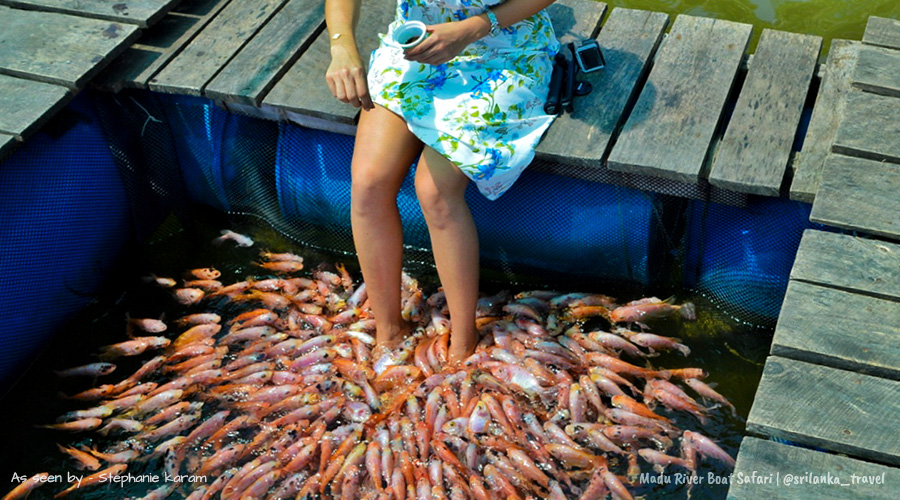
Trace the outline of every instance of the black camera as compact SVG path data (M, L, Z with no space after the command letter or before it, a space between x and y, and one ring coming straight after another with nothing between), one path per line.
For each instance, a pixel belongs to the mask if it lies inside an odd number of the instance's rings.
M587 73L599 70L605 67L605 59L597 41L593 39L586 39L579 45L574 48L575 58L578 65L581 71Z

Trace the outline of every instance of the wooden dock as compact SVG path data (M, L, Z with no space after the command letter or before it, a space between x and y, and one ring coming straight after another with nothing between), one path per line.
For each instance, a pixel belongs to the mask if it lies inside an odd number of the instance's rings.
M739 203L749 195L781 196L812 203L812 220L850 233L807 231L800 246L764 375L746 426L752 434L789 441L824 452L748 436L738 456L736 474L818 475L881 477L883 484L861 483L844 487L817 483L801 488L762 482L732 483L728 498L895 498L900 488L900 451L896 394L900 393L900 144L900 21L871 17L862 41L834 40L824 62L818 37L764 29L754 54L746 53L753 28L741 23L620 8L589 0L558 0L550 11L561 41L596 36L604 51L608 67L584 78L594 86L593 94L576 100L576 112L558 118L540 145L534 168L570 176L692 198ZM0 159L39 128L76 93L88 85L110 92L134 89L207 97L230 111L348 134L355 133L356 109L333 100L322 80L329 56L322 0L144 0L121 3L110 0L0 0L0 137ZM368 55L395 11L391 2L364 2L358 36L362 54ZM812 110L807 124L801 116Z
M900 391L900 139L900 21L872 17L869 22L862 43L842 44L832 54L832 61L842 60L835 80L822 92L839 98L830 112L830 131L821 135L812 154L824 159L813 201L811 220L843 230L847 233L807 230L800 244L764 373L747 422L747 431L813 448L818 451L746 437L738 455L735 473L742 476L781 477L781 484L759 483L731 484L728 498L811 498L878 499L896 498L900 489L900 420L896 396ZM841 482L786 486L785 474L837 480Z
M118 56L140 38L143 29L162 19L179 0L136 0L125 3L111 0L96 0L89 2L73 0L0 0L0 106L0 159L37 130Z
M597 37L609 63L604 70L583 77L595 87L591 95L576 99L576 111L556 120L539 147L534 169L686 197L742 204L748 195L785 196L812 202L829 147L837 132L832 124L843 113L836 103L847 87L848 49L854 55L860 43L838 41L828 60L819 65L822 40L817 37L764 29L754 55L746 54L752 26L723 20L618 8L590 0L560 0L549 8L561 41ZM87 83L113 93L129 88L207 97L230 111L349 134L354 133L357 110L332 98L322 80L329 57L323 0L146 0L124 4L106 0L80 2L73 0L0 0L3 16L12 16L22 33L4 30L10 45L35 55L29 68L0 60L0 75L59 86L38 92L16 81L18 96L40 96L36 103L9 97L19 107L0 127L0 145L22 140ZM395 12L391 2L364 2L358 37L362 54L367 57ZM819 90L808 135L800 114ZM28 43L23 36L40 17L43 34ZM852 130L845 130L840 144L853 147ZM866 84L884 85L876 74ZM70 27L84 25L79 35ZM803 151L794 151L804 138Z

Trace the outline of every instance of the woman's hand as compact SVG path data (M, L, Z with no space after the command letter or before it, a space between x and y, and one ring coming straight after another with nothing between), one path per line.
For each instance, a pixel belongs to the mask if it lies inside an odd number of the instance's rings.
M368 110L374 108L368 89L365 70L361 59L354 45L350 46L340 43L333 43L331 47L331 62L326 72L326 80L332 95L340 101Z
M405 51L406 59L424 64L439 65L447 62L458 55L471 43L487 35L490 30L490 23L480 15L462 21L445 23L427 26L426 28L429 35L418 45Z

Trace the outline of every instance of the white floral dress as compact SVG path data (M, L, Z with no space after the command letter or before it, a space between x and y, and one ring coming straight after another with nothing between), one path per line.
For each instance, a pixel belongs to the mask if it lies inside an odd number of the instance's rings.
M471 44L459 55L447 63L435 66L404 60L402 50L387 43L388 35L382 35L380 47L373 52L368 73L368 85L374 101L404 118L410 130L424 143L448 158L475 182L480 192L490 199L496 199L510 187L532 160L535 147L554 117L543 112L554 57L559 46L547 13L543 10L534 16L504 29L496 36L489 35ZM398 0L397 16L387 31L407 20L419 20L428 25L460 20L483 13L487 7L499 3L494 0Z

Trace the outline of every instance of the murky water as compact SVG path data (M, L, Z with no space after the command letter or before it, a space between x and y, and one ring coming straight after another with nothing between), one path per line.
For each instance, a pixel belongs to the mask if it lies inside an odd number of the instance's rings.
M15 473L28 476L43 471L61 475L86 473L74 468L68 458L56 449L56 442L70 446L93 443L91 433L73 434L35 428L37 424L50 423L64 412L85 407L75 402L58 399L58 392L71 394L86 388L90 381L57 379L50 371L96 361L97 347L125 340L125 316L175 318L183 315L187 309L176 304L166 291L142 284L140 277L150 274L181 277L187 269L212 266L223 272L222 283L236 282L259 271L250 264L261 249L292 251L304 256L308 264L345 262L356 277L358 272L346 257L317 253L292 244L256 220L243 219L232 225L214 216L208 222L193 225L204 229L190 233L182 231L132 252L120 273L116 274L88 308L67 325L17 385L1 402L0 427L5 451L0 476L8 479ZM651 360L654 367L701 367L711 373L707 381L734 403L739 413L737 419L722 409L714 411L710 422L703 427L691 417L675 416L676 425L714 437L732 456L736 455L744 430L744 420L749 411L768 348L770 333L750 329L723 317L699 297L680 296L677 301L694 300L698 307L698 321L662 320L649 323L654 333L679 337L693 350L688 358L668 353ZM82 493L72 494L72 498L120 498L141 496L153 485L143 484L122 489L105 486L91 488ZM255 238L257 244L253 248L215 247L209 243L226 226ZM635 491L649 499L684 499L689 489L683 484L655 485L651 484ZM726 497L727 486L704 484L691 487L691 499L718 499ZM150 356L144 355L138 359L119 362L118 372L107 378L113 383L134 372ZM705 461L699 470L703 478L726 477L728 471L715 461ZM161 473L162 460L129 467L129 475ZM436 276L416 269L413 273L424 285L426 294L435 290ZM30 498L45 499L64 488L65 484L40 487ZM633 291L626 292L614 289L587 290L625 299L636 298ZM503 283L485 283L485 289L503 289ZM674 482L681 476L671 471L666 475ZM535 283L534 277L523 277L523 281ZM552 289L568 291L557 283ZM0 488L6 488L9 483L0 480ZM509 288L516 293L526 288ZM646 465L643 472L653 473Z
M607 0L607 4L612 7L624 7L678 14L686 14L753 24L755 28L751 44L755 44L764 28L822 36L824 41L823 54L827 52L831 40L835 38L861 40L868 18L872 15L900 20L900 3L895 0L684 0Z

